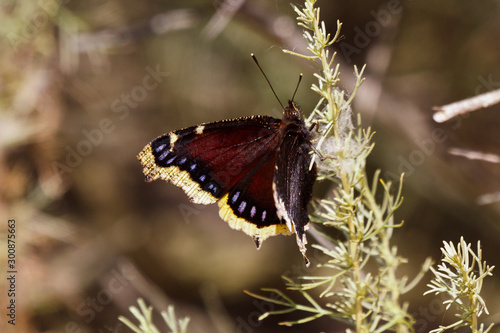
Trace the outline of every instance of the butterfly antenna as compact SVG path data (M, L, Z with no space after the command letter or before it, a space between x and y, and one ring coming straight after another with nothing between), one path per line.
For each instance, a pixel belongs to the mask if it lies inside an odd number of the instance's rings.
M254 54L252 53L251 52L251 56L258 67L268 83L274 95L278 101L282 108L284 108L283 104L282 103L278 97L269 80L258 62ZM300 83L300 80L299 81Z
M298 82L294 92L292 96L292 99L290 100L294 101L294 98L297 91L301 82L303 75L304 74L300 73Z

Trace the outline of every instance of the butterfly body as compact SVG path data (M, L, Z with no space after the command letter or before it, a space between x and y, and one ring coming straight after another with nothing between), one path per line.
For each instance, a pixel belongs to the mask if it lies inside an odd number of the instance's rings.
M159 179L166 180L183 189L193 203L208 204L218 202L221 218L229 224L231 228L242 231L253 238L258 248L264 240L273 235L295 233L300 250L305 258L306 244L305 232L309 223L307 207L312 195L312 187L316 177L316 166L310 169L311 159L310 153L311 147L310 134L295 104L291 100L284 110L282 119L265 116L254 116L203 124L171 132L156 138L139 153L138 158L143 166L143 170L147 182Z

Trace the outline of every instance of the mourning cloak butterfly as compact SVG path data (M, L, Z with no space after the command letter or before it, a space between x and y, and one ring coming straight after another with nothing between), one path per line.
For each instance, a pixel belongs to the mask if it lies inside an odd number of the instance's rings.
M162 179L182 188L192 202L205 205L218 202L220 216L231 228L242 231L253 238L258 249L264 240L271 236L282 234L289 235L295 233L298 245L307 265L305 232L309 223L307 207L312 195L312 189L316 176L316 165L310 169L312 145L310 139L310 133L292 97L285 108L282 119L265 116L254 116L202 124L171 132L158 137L146 146L138 155L147 182Z

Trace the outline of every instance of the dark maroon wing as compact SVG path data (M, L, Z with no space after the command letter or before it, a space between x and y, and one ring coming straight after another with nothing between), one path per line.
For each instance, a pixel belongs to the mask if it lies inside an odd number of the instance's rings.
M233 229L240 230L251 236L259 247L262 241L273 235L291 233L277 216L272 187L275 168L276 151L280 140L279 136L280 120L264 116L256 116L204 124L168 133L155 139L139 153L138 158L141 162L147 181L162 179L182 188L194 203L209 204L219 201L220 215Z
M292 233L282 221L277 216L276 207L273 195L272 185L275 168L275 151L266 158L261 161L252 171L248 173L236 184L223 197L219 202L220 209L219 213L222 219L226 221L233 229L240 230L253 238L258 248L264 240L271 236L282 234L288 235Z
M204 124L168 133L155 139L139 153L138 158L143 166L143 170L147 181L162 179L182 188L194 203L209 204L218 201L233 186L270 154L275 152L279 142L278 131L280 120L271 117L259 116L250 117Z

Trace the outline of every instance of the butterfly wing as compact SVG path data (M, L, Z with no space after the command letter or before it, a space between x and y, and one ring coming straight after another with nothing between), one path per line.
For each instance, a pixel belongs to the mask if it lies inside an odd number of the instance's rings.
M138 158L143 166L143 172L148 182L158 179L166 180L183 189L192 202L203 204L211 204L217 201L247 173L251 170L266 156L275 150L279 141L277 130L280 120L271 117L259 116L203 124L168 133L155 139L139 153Z
M192 202L203 204L210 204L219 201L220 215L233 229L240 230L253 237L258 247L267 237L281 233L289 234L290 232L277 216L272 189L276 150L280 140L279 135L280 119L264 116L255 116L246 118L204 124L168 133L155 139L139 153L138 158L143 166L143 171L147 181L163 179L183 189Z
M258 165L230 190L219 202L221 218L227 222L233 229L240 230L251 236L254 240L258 249L264 240L271 236L282 234L288 235L292 233L277 215L276 207L273 195L272 185L275 167L275 153L273 152Z
M310 170L311 157L310 153L311 145L309 138L309 133L301 119L287 126L285 125L283 131L283 136L278 148L276 156L276 170L273 181L273 194L277 209L277 217L285 221L289 230L295 232L297 237L297 243L308 264L308 261L305 255L306 250L305 245L307 243L305 235L309 222L307 206L312 197L312 189L316 176L316 165ZM295 107L292 103L290 107Z

